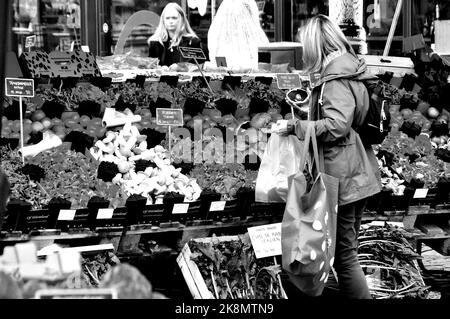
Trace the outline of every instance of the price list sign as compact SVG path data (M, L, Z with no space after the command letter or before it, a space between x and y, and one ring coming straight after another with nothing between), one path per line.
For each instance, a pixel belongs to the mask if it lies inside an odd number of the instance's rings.
M276 256L282 254L281 241L281 223L259 226L248 228L248 232L250 237L255 254L257 259L268 257Z

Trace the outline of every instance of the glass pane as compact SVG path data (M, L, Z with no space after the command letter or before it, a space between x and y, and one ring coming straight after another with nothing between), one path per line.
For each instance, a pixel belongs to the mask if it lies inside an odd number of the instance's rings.
M392 23L398 0L364 0L364 26L366 30L369 54L376 54L378 55L383 54L384 49ZM403 28L402 13L400 14L395 31L389 55L402 55Z
M322 14L329 15L329 5L328 0L319 1L313 0L292 0L293 9L292 19L293 23L292 30L293 34L292 35L292 39L297 40L297 33L299 28L306 23L307 19L312 17L318 14Z
M128 20L133 14L141 10L147 10L152 11L161 16L162 11L168 2L176 2L181 5L181 0L175 1L142 0L113 0L111 9L112 29L112 38L113 52L119 38L120 33ZM146 25L142 25L134 28L132 34L127 40L125 47L125 53L132 52L142 56L148 56L148 47L147 40L153 33L157 26L153 27Z
M433 22L436 18L436 4L439 3L439 19L446 20L450 19L450 0L430 1L426 1L414 0L412 7L412 35L418 34L422 34L427 41L431 41L431 34L433 30Z
M28 36L36 35L36 42L35 46L49 52L55 50L70 50L71 46L79 43L80 37L80 6L78 0L13 0L13 7L14 18L12 29L17 47L17 53L20 55L25 49L25 41Z

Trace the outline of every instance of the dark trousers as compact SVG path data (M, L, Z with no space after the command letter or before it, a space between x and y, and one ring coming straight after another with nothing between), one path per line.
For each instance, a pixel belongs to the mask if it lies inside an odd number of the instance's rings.
M351 299L371 299L371 297L365 276L357 258L358 241L357 240L361 222L362 215L366 204L366 199L364 199L347 205L339 206L337 217L337 232L335 258L334 267L338 276L339 292L341 296Z

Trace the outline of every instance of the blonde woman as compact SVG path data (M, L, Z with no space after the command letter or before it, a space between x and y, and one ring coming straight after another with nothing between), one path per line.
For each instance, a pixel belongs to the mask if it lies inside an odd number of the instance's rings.
M377 162L371 147L365 148L354 128L361 124L367 113L369 102L367 90L361 80L374 78L367 74L365 61L358 59L346 38L338 26L324 15L317 15L309 20L300 30L300 41L303 45L303 59L306 72L320 74L320 79L312 91L309 119L314 122L318 143L322 146L324 155L325 173L339 178L339 196L336 247L334 267L338 275L339 291L343 296L353 299L367 299L371 298L365 277L357 258L357 239L363 212L367 198L379 192L381 188ZM295 133L300 139L304 138L307 121L289 121L287 133Z
M149 39L149 57L159 58L159 64L163 66L170 66L173 64L181 62L189 62L184 59L178 49L180 47L201 47L201 42L191 27L183 10L177 3L172 2L167 4L162 12L159 24L153 35Z

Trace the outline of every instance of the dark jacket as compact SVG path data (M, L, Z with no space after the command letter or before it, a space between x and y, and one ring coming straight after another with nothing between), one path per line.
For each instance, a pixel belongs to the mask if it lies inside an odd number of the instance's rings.
M318 142L323 146L324 154L325 173L339 178L339 206L349 204L380 192L381 184L377 160L371 147L365 148L356 132L351 128L361 125L366 115L369 104L369 97L366 89L361 80L374 78L366 72L367 68L365 62L352 54L347 53L330 61L323 71L320 79L312 91L310 109L310 120L315 121L315 126ZM295 126L295 133L302 140L307 126L305 121L298 121ZM318 102L323 88L322 107Z
M159 60L159 65L164 65L169 66L175 63L184 62L194 62L187 59L184 59L178 49L178 47L194 47L201 48L201 42L199 38L193 37L182 37L179 46L169 49L170 43L170 38L164 42L164 45L157 41L151 41L149 47L149 57L158 58Z
M2 229L2 225L4 221L4 216L9 195L10 191L10 184L8 180L8 178L2 169L0 167L0 230Z

